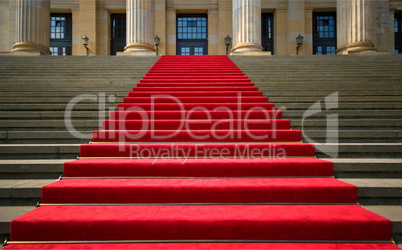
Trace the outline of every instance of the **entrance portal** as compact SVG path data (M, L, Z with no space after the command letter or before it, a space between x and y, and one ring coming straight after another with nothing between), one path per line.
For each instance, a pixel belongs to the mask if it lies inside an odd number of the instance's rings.
M207 36L208 32L207 25L207 15L177 15L177 39L176 43L177 47L176 55L208 55L208 43Z
M115 14L111 15L111 51L110 55L116 55L116 52L123 52L126 45L126 15L124 14Z
M313 54L318 55L335 55L337 47L336 26L336 13L314 13L313 30Z

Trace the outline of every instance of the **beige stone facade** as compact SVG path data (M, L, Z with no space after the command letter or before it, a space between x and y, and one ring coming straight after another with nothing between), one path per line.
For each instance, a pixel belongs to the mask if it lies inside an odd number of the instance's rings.
M177 16L185 14L191 15L202 14L207 17L207 50L209 55L226 54L224 38L228 35L233 39L229 51L234 54L285 55L296 55L296 38L300 33L305 39L299 50L299 54L312 54L317 52L314 46L314 16L318 13L333 13L336 18L336 50L337 54L362 53L394 53L394 14L402 12L402 0L37 0L1 0L0 5L0 52L5 53L12 51L16 53L49 54L49 13L69 13L72 17L72 55L86 55L86 50L82 44L81 37L86 34L89 39L88 47L90 55L109 55L111 51L111 16L115 14L126 14L126 26L127 40L124 54L155 54L154 35L160 36L159 54L173 55L177 54L178 32ZM273 17L272 24L272 34L273 52L263 52L261 33L261 14L271 13Z

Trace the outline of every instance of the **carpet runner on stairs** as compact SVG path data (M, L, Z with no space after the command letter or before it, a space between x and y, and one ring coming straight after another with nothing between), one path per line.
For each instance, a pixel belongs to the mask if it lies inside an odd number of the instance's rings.
M103 130L93 132L93 143L81 146L80 158L64 164L64 178L42 188L42 205L31 212L11 221L11 244L5 249L398 249L391 241L392 233L390 221L357 205L357 187L333 178L332 162L316 159L314 145L301 143L301 132L290 128L290 121L281 119L281 111L274 111L274 106L234 64L227 56L162 56L111 115L111 119L103 122Z

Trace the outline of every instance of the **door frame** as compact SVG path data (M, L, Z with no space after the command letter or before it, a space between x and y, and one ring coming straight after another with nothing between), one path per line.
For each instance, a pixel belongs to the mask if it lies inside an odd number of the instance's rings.
M325 54L323 53L322 55L326 55L327 53L327 47L325 46L335 46L335 53L337 49L337 17L336 12L314 12L313 15L313 54L315 55L317 46L323 46L323 52L325 51ZM334 37L330 38L315 38L317 35L318 37L317 32L318 33L316 29L318 25L317 22L317 16L333 16L334 18Z
M49 22L50 28L49 47L57 47L58 49L58 56L63 56L63 47L70 48L66 55L72 55L72 35L73 37L72 28L73 22L71 13L51 13L50 16L50 24ZM66 37L68 33L69 37L62 39L52 38L51 36L53 32L51 31L52 27L51 23L53 17L62 17L66 18L66 23L69 22L69 26L64 26L65 31L63 32ZM61 32L56 32L59 33Z
M203 47L204 49L204 54L202 55L208 55L208 15L206 14L177 14L176 17L176 55L181 55L181 49L182 45L190 47L190 55L194 55L194 47ZM206 19L206 39L179 39L178 36L179 33L178 30L179 29L178 20L181 17L205 17Z
M117 47L125 47L127 42L126 40L126 36L127 32L126 29L126 25L123 25L123 29L121 30L124 30L125 37L121 39L114 39L113 36L113 23L114 17L118 16L123 17L124 15L125 19L125 23L126 21L127 23L126 14L111 14L110 17L110 55L116 55L117 50Z

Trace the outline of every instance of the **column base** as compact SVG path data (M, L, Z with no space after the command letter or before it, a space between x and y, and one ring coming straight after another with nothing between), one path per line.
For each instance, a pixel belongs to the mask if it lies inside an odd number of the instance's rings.
M243 52L232 52L231 51L230 56L271 56L272 54L272 52L270 51L247 51Z
M262 46L252 43L240 43L242 44L238 44L231 50L230 55L253 55L262 54L266 55L267 53L268 52L263 52L263 50Z
M156 55L156 50L153 46L146 44L134 43L130 43L125 47L125 51L123 52L118 53L116 54L120 56L125 55Z
M116 56L156 56L156 52L152 52L132 51L128 52L124 51L126 52L118 52L117 51Z
M10 51L12 54L19 55L36 56L43 55L51 55L51 51L47 48L41 45L34 44L32 43L23 42L19 42L13 45L13 49Z
M358 42L360 43L357 43L349 44L337 50L336 54L342 55L355 54L375 54L379 52L375 49L375 48L374 44L370 43Z

